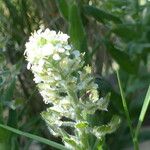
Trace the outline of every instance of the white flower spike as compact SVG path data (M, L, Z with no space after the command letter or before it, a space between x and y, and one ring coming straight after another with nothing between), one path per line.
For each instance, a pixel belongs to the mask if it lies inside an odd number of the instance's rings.
M61 32L57 33L48 29L44 30L41 29L33 33L26 44L25 56L28 63L27 68L33 72L34 76L34 80L38 87L39 91L43 98L43 101L47 104L51 103L53 105L47 109L47 111L43 112L42 116L46 122L50 131L53 135L57 135L62 137L66 147L72 150L80 150L91 149L86 146L90 146L88 135L94 134L100 138L100 132L103 135L107 133L106 131L102 131L98 132L100 127L94 126L93 128L88 121L88 116L94 114L98 110L107 110L107 100L106 103L104 98L102 102L99 98L98 91L97 92L98 85L94 81L94 79L91 75L91 66L84 66L84 62L82 59L84 54L82 54L77 50L68 42L69 36ZM63 128L67 126L74 129L73 134L67 133ZM116 126L114 124L111 128L113 132ZM108 133L112 132L110 130L109 129ZM118 118L116 122L119 123Z

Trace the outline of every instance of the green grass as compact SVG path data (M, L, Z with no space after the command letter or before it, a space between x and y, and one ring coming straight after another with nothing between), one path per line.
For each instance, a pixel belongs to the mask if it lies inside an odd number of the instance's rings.
M136 128L135 132L132 125L132 123L129 112L126 101L122 86L122 84L120 78L118 70L117 72L116 70L118 82L121 95L122 101L123 106L125 114L127 119L128 125L130 129L130 132L134 146L134 150L139 150L139 145L138 138L140 129L144 120L145 115L149 105L150 99L150 85L149 87L145 98L144 101L141 111L139 118L138 123L136 127Z
M67 150L69 149L65 148L66 147L62 145L55 142L49 140L42 137L40 137L36 135L29 133L21 131L17 129L13 128L12 127L1 124L0 123L0 127L7 130L19 135L24 136L31 139L35 140L48 145L58 149L61 150Z

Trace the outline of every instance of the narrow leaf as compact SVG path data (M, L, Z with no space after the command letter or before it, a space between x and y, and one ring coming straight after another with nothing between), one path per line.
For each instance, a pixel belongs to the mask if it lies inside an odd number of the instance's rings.
M61 150L69 150L66 148L64 148L66 147L62 145L55 142L49 140L42 137L40 137L36 135L21 131L17 129L13 128L12 127L0 124L0 127L7 130L19 135L24 136L28 138L30 138L37 141L41 142L48 145Z
M71 39L71 41L75 47L76 48L82 52L84 52L87 48L86 42L86 38L84 28L82 22L81 16L80 15L79 10L77 6L77 4L72 4L72 6L70 6L70 9L69 14L70 12L69 20L70 24L69 27L69 31Z
M98 21L100 22L104 22L104 20L113 21L117 23L121 23L121 20L117 17L109 13L97 8L93 6L85 5L84 7L84 11L86 15L89 15L93 17Z
M122 68L123 69L127 72L133 74L135 74L136 73L138 68L137 67L135 63L133 62L135 61L132 61L129 55L123 51L120 50L115 47L109 42L107 44L106 42L107 49L110 54L114 59Z
M14 79L16 78L12 79L12 81L9 86L5 92L3 99L3 101L11 101L12 99L15 88L16 83L16 79Z
M137 39L141 36L142 36L141 33L143 33L139 31L142 30L140 28L142 27L138 27L137 29L137 25L132 24L134 25L132 25L124 24L120 24L118 25L114 27L113 26L112 32L113 32L122 38L126 41L131 42L129 41Z
M69 11L69 7L67 1L65 0L56 0L57 5L60 12L65 19L68 20L69 16L68 18L69 14L68 16Z
M120 119L118 116L113 116L109 124L96 127L94 127L93 132L97 138L101 138L107 134L109 134L113 132L117 129L119 125L121 120Z
M137 140L134 139L134 131L132 125L132 123L129 112L126 101L123 90L122 85L119 74L118 70L115 72L117 73L117 77L120 91L121 94L122 102L124 110L127 120L130 131L130 132L134 146L134 149L137 150L138 150L138 144Z
M139 131L143 122L145 115L149 105L150 101L150 86L149 86L145 99L143 104L139 118L138 124L136 129L135 136L137 139L139 132Z

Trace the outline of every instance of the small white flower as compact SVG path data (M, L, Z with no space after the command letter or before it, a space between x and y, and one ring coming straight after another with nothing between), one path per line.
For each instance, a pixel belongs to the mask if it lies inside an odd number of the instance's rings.
M50 34L51 33L50 29L46 28L45 30L45 34ZM55 31L55 33L56 33L56 32Z
M45 62L45 60L41 59L39 61L39 66L42 67L43 67L43 66Z
M67 50L71 50L71 46L70 45L66 45L64 48Z
M53 105L55 106L49 108L52 110L60 113L65 111L64 110L64 109L58 105Z
M67 42L67 41L70 37L68 35L61 32L58 32L58 40L62 41L63 42Z
M27 65L27 66L28 71L31 67L31 65L30 61Z
M57 43L55 46L56 49L61 48L64 46L60 43Z
M57 61L61 59L61 56L60 58L59 53L58 55L57 53L53 55L53 59Z
M68 56L70 55L70 54L67 50L65 54Z
M40 83L42 81L40 77L35 75L34 74L35 78L33 79L35 83Z
M81 90L85 88L85 83L84 82L80 82L77 87L80 91Z
M36 65L32 65L32 67L31 68L34 73L41 73L43 70L43 66Z
M61 76L54 76L54 80L58 81L61 80Z
M53 54L54 52L54 46L51 44L47 44L43 46L41 50L42 50L42 54L45 56L48 56Z
M88 65L84 67L85 71L90 74L92 73L91 67Z
M59 47L57 51L61 53L65 52L65 49L60 47L60 49Z
M80 56L80 52L78 50L74 50L73 53L75 56L75 57L79 57Z

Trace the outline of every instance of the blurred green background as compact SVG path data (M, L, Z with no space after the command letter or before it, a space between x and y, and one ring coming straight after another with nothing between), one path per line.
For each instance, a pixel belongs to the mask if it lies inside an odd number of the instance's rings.
M138 118L147 89L150 83L150 4L149 0L63 0L0 0L0 123L2 123L18 129L38 135L61 143L61 139L54 137L48 133L47 127L42 119L41 120L40 112L46 108L38 91L33 81L32 82L33 77L32 73L26 69L26 63L24 56L25 45L31 33L43 26L50 28L52 30L61 31L70 35L70 40L75 47L82 52L86 52L85 57L85 62L93 66L93 73L99 86L100 95L104 97L107 93L111 92L110 104L107 113L99 113L100 117L96 118L106 122L111 117L112 113L120 116L122 120L120 127L115 133L106 137L105 150L121 150L131 146L132 143L122 105L120 94L115 71L119 64L119 71L132 121L133 126L137 124ZM36 150L40 149L45 150L51 150L55 149L37 142L11 133L0 128L0 150ZM150 110L149 108L141 131L140 142L150 140Z

